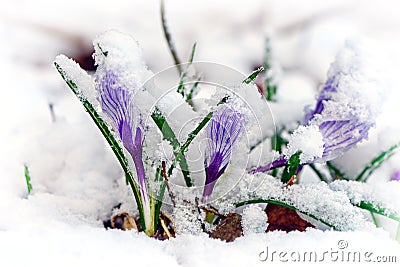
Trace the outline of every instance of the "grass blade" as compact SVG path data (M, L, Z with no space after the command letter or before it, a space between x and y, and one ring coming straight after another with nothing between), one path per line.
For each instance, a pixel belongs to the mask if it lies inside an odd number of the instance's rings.
M193 184L190 177L190 173L188 165L184 154L179 152L180 150L180 144L175 134L169 125L167 121L161 112L157 107L152 115L152 117L157 126L162 133L163 134L163 138L169 142L173 148L174 152L175 160L180 166L186 185L186 186L190 187L194 185ZM171 171L169 171L168 175L171 175L173 168L176 166L173 164Z
M31 183L31 179L29 171L29 166L28 168L27 164L24 164L24 168L25 178L26 181L28 194L30 194L33 188Z
M246 84L249 84L254 81L259 74L264 70L264 68L262 65L261 67L254 71L244 80L242 82Z
M266 71L264 83L265 89L265 96L267 101L275 101L275 97L277 92L277 88L276 84L273 83L273 80L271 76L271 50L270 41L268 37L265 40L265 45L264 60L263 65Z
M197 43L195 42L192 47L191 53L188 61L190 65L192 63L193 63L195 53L196 49Z
M395 150L398 148L399 144L396 144L392 146L387 150L381 153L370 162L360 173L356 178L355 180L357 181L366 182L372 173L382 165L385 161L389 159L395 154Z
M362 209L368 210L369 211L373 213L375 213L397 221L400 222L400 217L398 214L394 214L387 211L386 209L375 205L367 202L361 201L361 202L357 204L352 204Z

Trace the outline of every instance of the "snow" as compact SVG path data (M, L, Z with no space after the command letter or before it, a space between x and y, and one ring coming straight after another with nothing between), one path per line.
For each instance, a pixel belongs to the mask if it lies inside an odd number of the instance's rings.
M328 72L328 79L332 79L332 87L336 88L335 92L327 92L327 96L331 97L330 101L324 102L324 108L320 117L316 117L314 123L321 123L321 121L342 120L357 118L361 122L368 124L374 124L381 106L382 98L385 93L385 84L382 80L386 76L381 74L385 65L381 65L379 58L374 51L376 51L375 47L371 47L370 42L366 45L367 40L358 40L356 41L347 41L345 46L337 55Z
M387 214L392 214L396 216L400 216L400 200L398 196L398 193L400 189L400 183L397 181L393 181L385 183L381 183L377 185L373 186L371 184L359 183L352 181L335 181L329 185L333 190L345 192L351 201L352 203L359 204L363 201L364 202L373 204L377 208L382 208L386 210Z
M264 174L259 173L254 175L243 174L237 185L228 192L221 196L221 203L214 203L217 207L222 209L230 203L238 203L254 199L271 200L276 200L296 208L302 213L319 218L324 224L341 231L351 231L364 229L365 230L374 228L372 223L367 221L362 212L351 204L349 199L344 192L331 190L327 184L323 182L303 184L297 184L287 187L274 177ZM217 187L213 190L217 192L221 189Z
M316 125L312 125L308 126L301 126L293 132L290 138L288 143L287 150L284 154L285 154L286 158L289 158L298 151L301 151L300 158L300 163L303 164L308 162L312 162L315 159L322 157L324 149L324 142L323 137L319 129Z
M383 225L386 230L374 229L364 222L365 214L354 210L348 202L374 196L377 205L385 205L393 211L398 211L398 182L385 183L399 168L399 154L395 155L371 176L371 183L360 187L348 182L337 183L327 186L316 184L301 184L287 190L270 177L249 177L243 174L243 158L233 157L225 175L216 188L222 195L233 187L246 186L251 194L254 188L261 186L260 196L268 197L273 186L275 196L284 199L295 196L291 204L310 208L304 211L328 214L327 219L348 231L340 232L311 229L304 233L296 232L249 233L228 244L199 233L197 215L190 216L191 209L175 209L176 217L188 217L189 225L175 225L183 232L177 238L163 242L149 238L142 233L104 230L102 222L118 211L136 212L133 196L125 183L122 172L110 149L80 104L57 74L52 63L57 54L65 54L72 58L92 53L91 40L106 30L114 28L133 36L144 47L141 52L135 41L129 41L129 56L142 57L145 72L138 74L144 83L149 74L143 61L156 73L173 64L160 28L158 1L134 1L116 0L111 3L100 3L96 1L13 1L5 0L0 11L0 27L2 59L0 65L3 88L0 109L2 121L0 163L0 266L52 265L67 266L134 264L146 266L203 266L211 263L222 266L265 266L269 262L260 262L259 255L267 247L278 250L315 249L329 250L336 247L339 240L347 240L350 248L371 251L376 255L399 255L399 244L391 238L398 225L391 221ZM375 39L378 43L376 51L390 59L391 63L380 67L377 57L367 56L367 60L359 62L369 77L379 77L379 89L385 91L385 97L371 93L364 102L384 101L359 113L368 119L376 116L377 108L382 109L369 139L336 160L335 164L353 178L375 155L399 141L400 119L397 115L399 94L397 88L399 45L398 29L400 24L397 1L301 1L256 1L235 3L209 0L200 2L188 1L166 1L167 18L179 53L183 59L189 55L192 42L198 41L196 58L228 65L242 73L250 74L254 66L261 64L265 32L271 35L274 57L282 66L278 92L279 102L253 109L262 126L256 131L248 129L250 145L272 135L276 126L286 125L288 130L294 130L303 116L303 107L313 102L314 93L326 77L326 71L338 50L349 36L362 35ZM177 96L173 91L160 106L171 119L171 125L175 131L181 130L182 121L192 121L181 131L180 142L200 119L184 101L178 111L172 108ZM58 61L82 88L90 88L91 78L66 57L57 57ZM266 139L256 151L249 165L271 160L270 140ZM163 154L171 158L171 146L158 139L154 144L148 144L148 156ZM242 98L255 106L263 104L255 87L243 87ZM23 171L23 162L29 166L33 187L32 195L27 194ZM113 35L97 41L105 47L116 50L115 41L128 38ZM152 91L137 94L150 94L156 100L170 88L149 87ZM244 209L245 221L253 217L249 212L261 214L256 205ZM347 66L350 74L357 78L362 78L343 57L340 67ZM374 80L356 89L372 92ZM155 102L139 103L141 109L150 111ZM220 208L220 212L231 212L236 210L230 204ZM245 149L247 144L240 143L234 155ZM360 101L359 95L354 94L352 105ZM48 105L53 104L54 123ZM93 101L97 95L84 92ZM199 194L202 188L184 194ZM338 186L339 192L331 193L333 186ZM182 180L175 172L173 179ZM250 224L251 231L259 232ZM200 140L192 146L199 147ZM238 200L249 196L244 194ZM149 132L149 137L157 135ZM194 162L192 168L198 170Z
M245 235L261 233L265 232L268 226L267 221L267 216L265 212L260 206L256 205L249 205L243 210L242 219L243 234Z

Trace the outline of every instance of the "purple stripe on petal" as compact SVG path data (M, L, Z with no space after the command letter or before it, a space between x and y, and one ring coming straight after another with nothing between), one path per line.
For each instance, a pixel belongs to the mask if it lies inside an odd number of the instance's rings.
M133 152L133 138L132 133L134 121L132 92L128 90L119 84L118 83L118 77L111 72L106 72L98 81L98 88L100 95L100 102L103 112L111 119L113 127L117 129L122 142L126 149L132 154Z
M205 161L204 163L205 167L206 179L203 195L203 203L211 194L215 184L218 179L225 171L231 157L233 147L244 127L244 117L238 112L224 105L214 112L213 116L206 129L208 142L205 152Z
M129 90L119 83L118 76L111 72L107 72L101 76L97 76L97 87L100 94L100 102L103 112L110 118L112 126L117 130L123 145L127 150L131 156L134 162L141 191L140 193L144 203L148 203L148 198L145 171L142 158L143 138L141 127L135 127L134 107L133 98L133 92Z

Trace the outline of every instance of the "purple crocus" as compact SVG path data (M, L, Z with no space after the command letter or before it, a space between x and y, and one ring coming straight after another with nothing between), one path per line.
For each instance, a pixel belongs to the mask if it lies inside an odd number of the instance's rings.
M135 106L133 100L133 96L134 92L125 87L119 80L118 76L111 71L106 71L96 76L97 88L100 94L100 102L102 110L108 117L113 128L118 131L118 133L123 145L131 156L135 165L137 175L140 188L141 198L143 202L143 206L145 214L146 229L149 225L150 219L150 205L146 182L145 171L142 158L143 146L144 137L142 133L142 126L134 121L139 119L136 113L135 115Z
M301 127L316 126L322 136L323 144L323 151L321 155L301 164L306 164L316 162L325 162L334 159L353 147L361 141L367 138L370 128L374 126L376 114L376 98L374 94L374 88L370 85L368 80L362 80L366 75L362 72L364 66L359 64L361 61L358 55L353 49L346 48L342 54L339 54L337 60L331 67L328 79L320 93L314 108L307 108ZM265 172L278 167L286 165L288 158L292 155L288 154L280 157L276 160L264 166L259 167L250 171L250 173ZM348 64L348 62L354 62L354 64ZM346 57L347 61L342 59Z
M340 79L348 77L339 72L328 80L320 94L314 109L310 109L306 114L304 120L306 124L317 125L323 137L324 143L325 143L322 157L320 158L324 161L328 161L341 155L361 141L367 138L369 129L374 126L374 122L354 112L355 113L342 118L340 116L331 116L331 111L324 112L325 110L325 105L329 104L330 101L334 102L336 94L338 94L338 84L340 83ZM346 108L353 109L350 105Z
M211 195L216 182L225 171L230 160L234 143L237 141L244 127L244 118L242 114L226 105L224 105L214 112L213 116L206 129L207 137L207 146L205 152L205 162L204 160L206 178L202 201L205 203Z
M390 180L391 181L400 181L400 172L398 171L394 173Z

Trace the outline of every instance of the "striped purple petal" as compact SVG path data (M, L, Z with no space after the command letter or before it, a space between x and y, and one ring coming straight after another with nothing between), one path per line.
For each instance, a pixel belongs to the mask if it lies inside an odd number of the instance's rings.
M97 78L98 90L100 94L100 103L102 110L109 118L113 127L117 130L123 145L127 150L134 161L140 187L142 198L145 203L148 202L148 198L145 171L142 158L142 153L144 137L142 133L142 128L135 125L135 107L133 101L133 92L121 85L117 76L112 72L108 71L103 75L98 75Z
M306 113L303 119L303 124L305 125L309 123L314 117L317 114L321 114L324 108L324 102L330 100L332 97L332 93L338 92L337 91L337 84L335 81L334 77L331 77L325 84L319 95L317 102L317 103L314 109L309 109L311 108L306 107Z
M99 78L98 85L98 90L100 94L100 103L103 111L110 119L113 127L117 130L123 144L130 154L134 153L133 133L134 121L133 93L119 84L117 75L111 72L106 72L103 76Z
M339 72L329 78L319 95L315 108L307 111L303 120L304 125L312 124L317 125L322 134L324 143L325 142L323 156L319 161L327 161L338 157L361 141L367 138L369 129L375 124L365 120L356 115L351 116L344 118L338 118L341 116L336 116L336 119L332 120L328 114L328 116L324 113L326 104L330 101L335 101L335 94L337 94L339 81L345 76L343 73Z
M208 142L205 153L205 160L204 164L205 166L206 180L203 195L203 202L205 202L212 192L216 182L220 176L224 173L231 157L233 147L244 127L244 117L238 112L224 105L220 107L217 111L215 111L211 120L206 129Z

